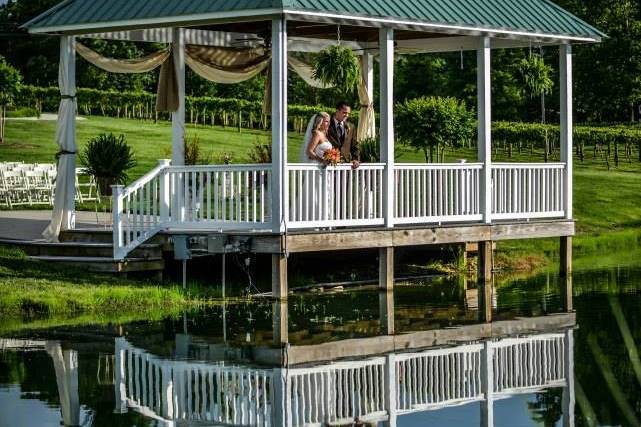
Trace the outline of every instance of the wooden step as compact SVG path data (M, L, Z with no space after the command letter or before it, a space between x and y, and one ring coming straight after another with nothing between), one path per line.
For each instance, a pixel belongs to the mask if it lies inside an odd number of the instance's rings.
M79 242L71 242L53 243L33 241L5 240L0 240L0 244L19 248L28 255L33 256L47 256L78 257L113 257L113 245L109 243ZM132 258L138 258L145 259L162 257L162 247L158 244L143 244L132 251L129 255Z
M88 270L94 272L117 273L142 272L160 271L164 270L164 260L161 258L129 258L123 261L116 261L110 257L85 257L63 256L31 256L28 258L44 262L50 262Z
M103 243L113 243L113 234L112 229L96 228L94 229L85 229L63 230L60 233L58 238L60 242L80 242Z
M113 234L112 229L96 228L94 229L84 229L62 230L59 235L59 242L80 242L103 243L113 243ZM157 234L150 239L145 243L154 244L167 244L168 236Z

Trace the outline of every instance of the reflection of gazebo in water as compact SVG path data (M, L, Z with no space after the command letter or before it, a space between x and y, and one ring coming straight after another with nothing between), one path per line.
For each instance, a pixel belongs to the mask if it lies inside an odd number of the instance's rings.
M562 388L563 425L574 426L574 379L573 336L574 314L550 317L498 322L496 331L490 333L480 325L444 330L437 330L399 335L396 343L377 337L290 347L291 353L275 363L276 367L253 367L237 363L216 361L221 353L221 346L205 342L191 343L189 335L180 337L181 355L197 353L201 361L170 360L153 354L121 337L115 340L115 388L117 413L132 410L169 425L213 424L292 427L297 426L350 425L357 420L373 425L395 426L400 416L477 403L480 408L480 425L493 426L495 401L516 396ZM278 353L276 349L255 349L258 358ZM513 336L503 336L508 330Z
M250 250L274 255L273 296L287 296L286 266L288 253L342 249L379 248L386 285L390 285L394 246L480 242L482 282L489 277L490 259L488 252L492 240L561 236L564 259L571 257L569 242L574 231L572 211L572 43L598 42L603 34L546 0L497 1L444 1L434 0L331 3L243 1L190 1L130 2L123 0L66 1L25 25L31 32L61 35L60 83L62 97L57 138L61 148L55 207L49 236L55 239L60 229L73 229L75 150L75 68L76 39L83 37L171 43L171 50L129 64L107 59L80 46L79 53L101 67L115 71L141 71L163 64L161 107L176 110L172 116L172 164L162 164L129 187L116 189L114 197L114 258L120 259L156 234L168 231L206 235L225 233L224 246L239 246L251 236ZM373 133L373 57L380 61L380 164L364 164L354 172L347 166L330 168L288 163L287 81L290 68L314 85L309 66L288 52L315 52L335 42L339 24L342 43L362 56L362 81L360 93L363 133ZM478 65L478 162L461 164L396 164L394 158L393 84L395 54L458 51L477 51ZM491 49L557 44L560 52L560 162L541 164L492 163L491 154ZM271 165L184 166L185 95L185 64L202 76L215 81L233 82L270 68L272 161ZM212 245L211 252L223 250Z

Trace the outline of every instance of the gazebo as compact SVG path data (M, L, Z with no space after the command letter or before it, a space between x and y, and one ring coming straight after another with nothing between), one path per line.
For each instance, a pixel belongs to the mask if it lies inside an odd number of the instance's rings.
M470 241L488 242L495 239L561 236L566 246L574 230L572 211L572 44L599 42L604 34L547 0L451 0L311 2L301 0L177 1L133 2L126 0L67 0L24 25L33 33L61 36L60 86L61 98L57 140L61 148L54 217L48 234L54 238L59 229L73 228L75 150L75 86L74 77L76 38L96 38L170 43L175 81L177 110L173 113L172 157L132 185L114 190L114 258L123 259L129 251L159 232L169 230L210 234L216 232L241 232L270 242L252 246L274 254L275 271L282 271L289 252L374 247L381 248L381 259L390 261L393 246ZM305 64L292 63L292 52L315 52L335 42L339 27L342 42L362 57L362 117L373 116L373 58L380 61L380 164L363 164L356 171L344 166L326 168L288 162L287 84L289 68L304 74ZM184 166L185 94L185 67L194 61L193 46L243 51L260 48L270 66L272 161L271 165ZM395 164L394 147L394 55L449 51L476 51L478 68L478 162L459 164ZM560 47L560 162L541 164L492 163L491 151L491 50L545 45ZM449 227L440 236L436 230L455 224L467 227L454 232ZM287 283L278 279L278 290Z

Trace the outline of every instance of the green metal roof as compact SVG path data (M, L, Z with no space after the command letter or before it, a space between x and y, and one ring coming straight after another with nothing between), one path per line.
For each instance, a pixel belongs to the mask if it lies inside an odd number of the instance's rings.
M597 41L604 37L603 33L548 0L146 0L67 0L24 25L32 32L84 30L95 28L142 26L185 20L192 22L223 17L264 15L278 13L307 13L319 15L340 15L346 18L368 20L386 20L391 23L400 22L405 24L430 25L464 31L495 31L529 35L593 40Z

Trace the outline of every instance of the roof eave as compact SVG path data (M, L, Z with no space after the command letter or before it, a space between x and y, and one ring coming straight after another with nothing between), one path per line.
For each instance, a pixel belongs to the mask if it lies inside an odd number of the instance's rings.
M36 27L31 26L40 18L35 18L22 26L27 29L30 34L86 34L104 31L113 31L128 30L146 28L153 28L177 26L188 26L201 25L209 23L214 23L219 21L234 22L258 20L264 20L270 17L283 14L283 9L272 8L268 9L261 9L238 11L219 12L204 14L162 17L134 20L89 23L83 24Z
M31 34L84 34L105 31L113 31L146 28L181 26L191 26L222 21L230 22L235 21L263 20L274 16L283 15L292 18L315 21L347 24L357 22L375 27L389 26L400 29L414 29L420 31L430 30L438 33L462 35L473 35L530 40L553 40L562 43L597 43L607 36L595 29L598 34L586 35L557 34L542 32L484 27L405 20L391 17L378 17L351 15L336 13L316 12L287 8L277 8L220 12L202 14L107 22L41 27L31 27L36 23L73 0L66 0L55 8L46 12L23 25Z

